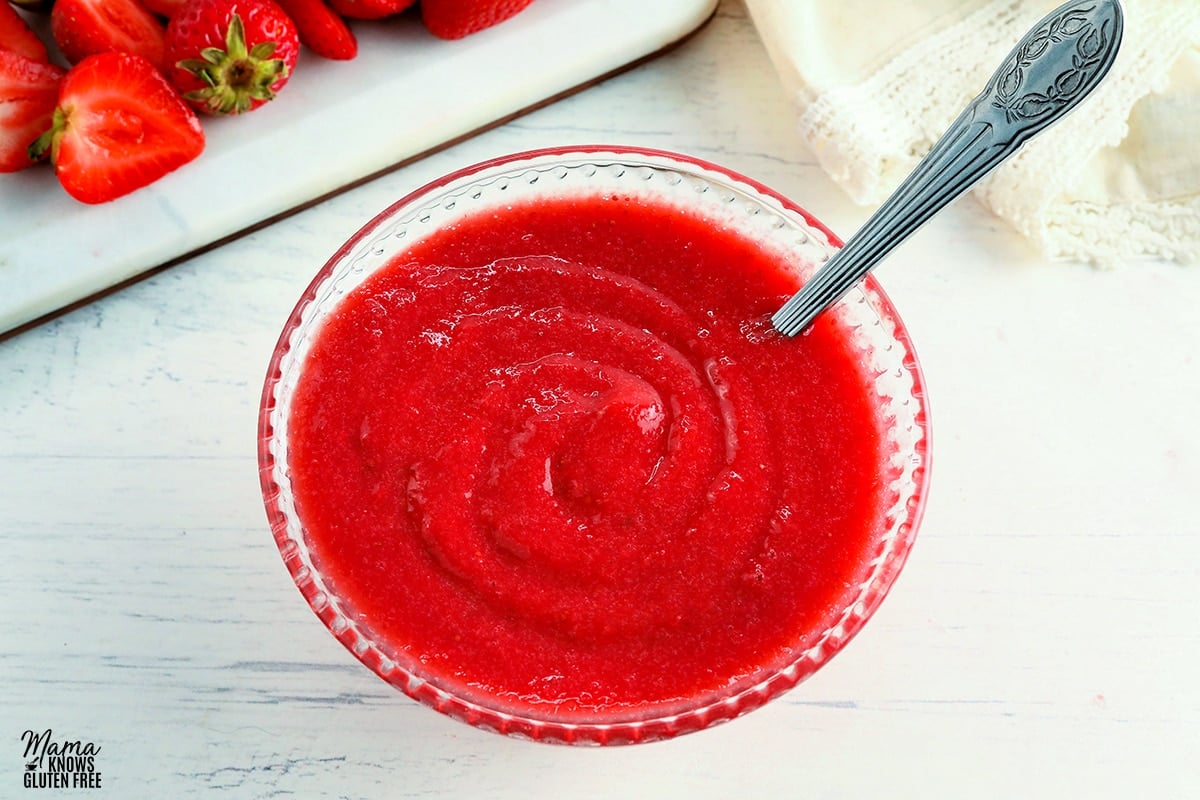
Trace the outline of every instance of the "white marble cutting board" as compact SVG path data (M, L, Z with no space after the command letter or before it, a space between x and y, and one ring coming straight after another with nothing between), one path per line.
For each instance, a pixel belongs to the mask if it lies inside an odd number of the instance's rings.
M430 37L412 12L390 20L354 24L360 55L350 62L325 61L304 50L292 81L274 102L243 118L205 119L206 151L195 161L149 187L109 203L92 207L74 201L62 190L48 167L0 176L0 334L376 174L656 52L698 29L715 12L716 0L537 0L518 16L498 26L452 43Z

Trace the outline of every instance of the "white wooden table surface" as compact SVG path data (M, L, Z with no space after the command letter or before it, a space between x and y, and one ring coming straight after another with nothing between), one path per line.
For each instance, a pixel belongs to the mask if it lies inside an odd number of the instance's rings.
M344 239L394 199L451 169L514 150L571 143L627 143L679 150L727 165L787 193L844 235L865 218L823 174L792 132L793 114L740 0L726 0L711 24L680 48L640 68L394 173L0 343L0 798L75 795L129 798L679 797L683 798L1200 797L1200 602L1200 269L1151 263L1108 270L1045 262L1004 225L967 199L930 225L876 272L908 324L925 371L933 421L933 483L925 522L906 570L873 621L827 668L783 698L735 722L665 743L598 750L537 745L478 731L416 704L370 675L322 626L291 583L270 536L258 491L255 424L262 379L279 328L314 272ZM23 789L24 731L49 729L55 738L94 743L99 791Z

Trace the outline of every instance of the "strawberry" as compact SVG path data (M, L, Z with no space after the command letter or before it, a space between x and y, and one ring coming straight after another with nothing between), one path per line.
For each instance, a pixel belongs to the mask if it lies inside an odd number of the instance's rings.
M322 0L278 0L287 13L295 22L302 43L318 55L328 59L341 60L350 60L357 56L357 40L345 21Z
M59 84L65 72L60 67L31 59L15 52L0 50L0 172L12 172L31 165L34 161L27 152L29 145L49 127L57 99Z
M435 36L442 39L458 39L505 21L527 7L533 0L421 0L421 13L424 26Z
M132 53L142 56L157 67L163 65L164 25L137 0L56 0L50 15L51 31L61 51L68 61L73 64L94 53L114 51Z
M300 43L294 22L274 0L189 0L168 24L166 42L167 73L171 82L194 108L213 114L237 114L252 110L273 99L289 80L298 58Z
M7 2L0 2L0 50L7 50L18 53L32 60L43 62L48 62L48 54L45 45L29 26L25 19Z
M333 11L345 18L367 20L380 19L395 15L414 5L417 0L328 0L329 4Z
M196 158L204 148L204 135L196 116L157 69L145 58L133 54L106 52L88 56L70 69L62 81L51 127L30 146L31 158L48 153L60 183L72 197L89 204L104 203L147 185Z

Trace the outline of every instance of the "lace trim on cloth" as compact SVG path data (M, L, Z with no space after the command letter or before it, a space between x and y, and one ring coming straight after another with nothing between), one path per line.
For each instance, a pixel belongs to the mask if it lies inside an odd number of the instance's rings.
M977 199L1028 238L1047 256L1087 261L1102 267L1143 255L1185 262L1200 261L1200 198L1193 196L1155 202L1102 204L1070 198L1070 188L1101 149L1119 145L1128 133L1127 118L1139 99L1162 88L1172 64L1200 37L1200 4L1190 0L1125 0L1125 37L1116 64L1103 85L1071 115L1030 142L973 190ZM861 84L826 91L801 112L799 131L829 175L859 204L878 204L895 188L966 104L981 90L1007 52L1043 15L1046 9L1016 0L993 0L963 19L935 33L898 56Z
M830 176L844 188L856 203L874 205L882 202L909 172L983 85L1015 42L1042 16L1011 0L989 3L961 21L924 39L919 45L900 54L863 83L826 91L804 110L799 121L800 132Z
M1133 259L1155 257L1191 265L1200 261L1200 196L1180 200L1102 205L1094 202L1078 201L1050 204L1042 218L1036 219L1030 237L1041 250L1052 257L1090 262L1097 267L1110 268Z

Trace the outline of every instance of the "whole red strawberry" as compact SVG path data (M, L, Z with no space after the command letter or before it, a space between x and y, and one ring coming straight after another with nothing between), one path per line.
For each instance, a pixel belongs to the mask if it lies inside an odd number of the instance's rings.
M30 145L29 154L34 160L48 154L61 184L72 197L89 204L106 202L141 188L196 158L204 148L204 134L196 117L154 65L141 56L126 53L106 52L88 56L71 68L61 82L51 128Z
M423 24L434 35L443 39L458 39L505 21L527 7L533 0L421 0L420 6Z
M166 39L167 74L171 82L194 108L212 114L225 115L249 112L273 99L289 80L297 61L300 45L295 24L274 0L189 0L168 22Z
M333 11L345 18L368 20L380 19L396 15L414 5L417 0L328 0L328 4Z
M344 60L354 59L357 54L357 39L341 15L323 0L279 0L280 4L296 24L301 42L316 54L327 59Z

